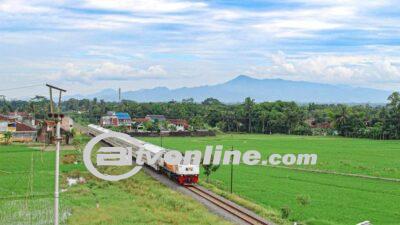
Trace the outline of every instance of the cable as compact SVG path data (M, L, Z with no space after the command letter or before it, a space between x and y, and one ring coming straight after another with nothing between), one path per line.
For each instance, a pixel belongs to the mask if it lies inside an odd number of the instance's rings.
M33 85L23 86L17 87L5 89L1 89L0 91L7 91L21 89L33 87L41 86L45 85L42 83L40 84Z

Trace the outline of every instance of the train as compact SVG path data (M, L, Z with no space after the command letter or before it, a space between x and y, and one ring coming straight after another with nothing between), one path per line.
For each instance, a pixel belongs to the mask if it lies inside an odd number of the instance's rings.
M182 164L175 165L169 164L163 160L164 154L170 150L165 148L143 141L133 137L127 138L107 138L103 141L112 146L119 147L132 147L132 157L135 158L137 157L137 151L140 149L149 152L151 157L157 154L161 154L163 157L158 158L156 162L152 164L148 163L146 156L142 160L146 166L160 173L164 174L179 184L185 186L194 184L198 182L199 172L199 165L194 165L190 164L186 165ZM95 136L105 133L116 132L109 129L104 128L98 125L90 124L88 127L88 131L90 135Z

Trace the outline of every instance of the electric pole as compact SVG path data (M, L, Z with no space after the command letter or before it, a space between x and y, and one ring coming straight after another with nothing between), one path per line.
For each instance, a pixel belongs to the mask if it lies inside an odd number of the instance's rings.
M118 91L118 97L120 103L121 101L121 88L119 88Z
M61 102L62 92L66 92L66 90L47 84L45 86L49 87L50 101L50 113L48 114L51 119L52 117L57 124L56 127L56 149L55 170L55 182L54 203L54 225L58 225L59 223L59 160L61 144L61 139L62 141L61 134L61 121L64 115L61 112ZM59 92L58 107L57 112L55 112L53 102L53 89L58 90Z
M0 95L0 98L4 99L3 100L3 108L6 108L6 102L5 95Z
M230 192L232 195L233 191L233 160L231 163L231 171L230 171L231 173L230 176L231 174L230 179ZM233 145L231 148L231 151L233 151Z

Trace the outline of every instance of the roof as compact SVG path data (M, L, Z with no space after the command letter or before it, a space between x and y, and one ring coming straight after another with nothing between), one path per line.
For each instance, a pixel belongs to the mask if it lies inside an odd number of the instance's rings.
M150 118L152 120L157 120L161 121L166 120L166 119L164 115L146 115L146 118Z
M55 126L56 125L55 121L49 120L45 120L44 123L48 126Z
M183 119L168 119L168 120L171 124L184 126L186 129L189 125L188 123L187 120Z
M130 120L131 118L128 113L124 112L117 112L116 111L115 116L117 116L118 119Z
M16 125L16 131L35 131L36 129L23 123L17 122Z
M26 117L30 115L26 112L11 112L10 111L9 116L19 116Z
M132 120L135 122L139 123L143 123L149 121L149 119L147 118L133 118Z
M7 121L12 122L16 120L13 118L11 118L8 116L0 114L0 121Z

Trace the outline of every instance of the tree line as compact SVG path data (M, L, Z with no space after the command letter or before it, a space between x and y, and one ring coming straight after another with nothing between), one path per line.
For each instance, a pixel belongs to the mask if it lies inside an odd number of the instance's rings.
M252 98L246 98L243 102L235 104L227 104L213 98L208 98L199 104L190 99L185 99L181 101L139 103L134 101L124 100L120 102L108 102L96 99L70 99L62 102L62 110L81 123L98 123L101 116L105 115L107 111L116 111L127 112L133 117L143 117L149 114L161 114L169 118L176 118L187 119L193 130L206 129L217 129L223 132L244 132L249 133L315 135L338 135L348 137L357 137L377 139L400 139L400 95L397 91L389 96L387 105L374 105L362 104L356 105L334 104L301 104L281 101L256 103ZM6 101L0 103L0 108L3 113L17 110L32 113L37 118L46 118L48 107L48 99L42 96L36 96L28 101Z

